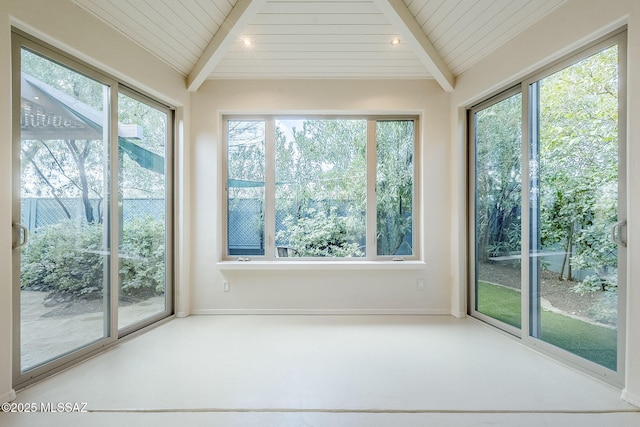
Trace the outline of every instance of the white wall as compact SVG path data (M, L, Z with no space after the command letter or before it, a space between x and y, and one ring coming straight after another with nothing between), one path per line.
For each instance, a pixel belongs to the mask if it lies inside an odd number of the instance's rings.
M450 313L449 229L450 225L449 202L449 97L433 81L357 81L301 80L231 81L209 81L192 97L193 173L192 225L195 230L192 251L192 313L256 312L391 312ZM420 270L365 271L348 271L329 268L312 271L240 271L226 272L226 280L231 281L231 292L224 294L222 283L225 277L216 264L221 258L222 185L219 179L222 132L220 126L222 113L268 113L304 112L315 113L389 113L406 112L421 115L421 152L423 168L422 184L424 257L427 266ZM425 291L417 291L416 278L424 278L426 285Z
M0 285L0 403L13 397L11 368L12 316L11 310L12 288L10 233L12 198L11 191L12 175L11 158L12 154L11 107L11 25L73 55L135 87L144 91L177 108L179 137L176 163L178 167L178 211L181 216L188 216L188 175L183 172L189 169L189 145L184 143L189 134L188 121L190 95L186 90L185 77L141 48L68 1L32 0L1 0L0 5L0 225L0 269L2 273ZM188 269L180 269L178 279L178 312L188 315ZM179 218L178 259L188 259L188 222Z
M466 144L464 128L464 107L472 105L486 96L517 81L534 70L623 25L628 23L628 137L627 141L628 159L627 177L628 187L628 281L626 376L626 386L622 397L640 406L640 289L636 286L640 280L640 227L636 221L640 216L640 169L632 166L640 163L640 131L637 118L640 113L640 3L636 0L572 0L557 9L538 23L459 76L453 98L451 114L452 118L452 156L453 166L452 191L457 196L452 199L452 212L456 212L458 219L453 228L452 269L453 282L452 293L452 312L465 312L465 263L465 179L466 167L464 151Z

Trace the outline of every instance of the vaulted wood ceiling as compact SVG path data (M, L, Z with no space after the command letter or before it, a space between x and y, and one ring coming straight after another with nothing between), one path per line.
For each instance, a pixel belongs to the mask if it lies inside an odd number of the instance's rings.
M205 79L318 78L401 78L436 79L445 91L453 90L455 77L561 4L565 0L71 0L125 35L186 76L189 90L197 90ZM392 45L392 39L398 39L400 44Z

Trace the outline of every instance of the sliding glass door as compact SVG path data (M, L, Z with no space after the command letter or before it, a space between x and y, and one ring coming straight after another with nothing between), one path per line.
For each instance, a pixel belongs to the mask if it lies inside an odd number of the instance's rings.
M625 34L621 33L597 44L533 76L514 88L471 109L469 117L470 139L470 224L471 238L470 313L525 340L532 345L605 377L620 380L624 345L624 309L626 246L624 64Z
M117 82L23 37L14 35L14 130L14 257L14 379L19 386L113 342L124 335L171 314L171 176L170 149L172 115L167 108L119 86Z
M529 259L531 302L530 311L530 335L614 371L618 368L618 340L620 283L624 278L623 260L625 236L624 163L620 161L620 153L624 153L624 141L619 138L619 46L615 45L598 51L529 84L531 128L530 143L530 202L530 252Z

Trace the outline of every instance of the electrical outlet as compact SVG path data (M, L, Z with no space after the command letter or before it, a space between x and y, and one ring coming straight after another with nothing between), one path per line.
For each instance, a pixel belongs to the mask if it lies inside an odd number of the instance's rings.
M417 279L417 288L419 291L423 291L425 288L424 279Z
M224 293L225 292L230 292L230 282L228 281L224 281L223 286Z

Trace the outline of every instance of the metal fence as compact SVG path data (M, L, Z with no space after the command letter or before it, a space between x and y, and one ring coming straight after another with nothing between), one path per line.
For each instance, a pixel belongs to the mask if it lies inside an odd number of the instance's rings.
M257 255L264 254L263 209L262 199L235 198L229 200L228 217L228 249L230 255ZM306 208L323 209L324 205L336 206L338 216L347 216L348 208L354 203L349 201L308 201ZM300 207L292 205L288 211L279 207L276 211L275 230L285 230L284 221L288 214L296 216ZM289 245L286 241L276 240L276 245ZM364 238L361 244L365 244Z
M262 201L257 199L245 199L238 198L229 200L228 225L228 241L229 253L232 255L246 254L258 255L264 253L264 236L262 224L263 210Z
M33 232L42 227L59 223L66 220L81 221L86 220L84 204L80 198L61 198L57 200L53 198L21 198L21 223ZM136 198L136 199L123 199L123 221L125 225L135 219L144 219L164 221L165 215L165 199L156 199ZM90 200L94 217L98 219L105 208L104 204L98 199Z

